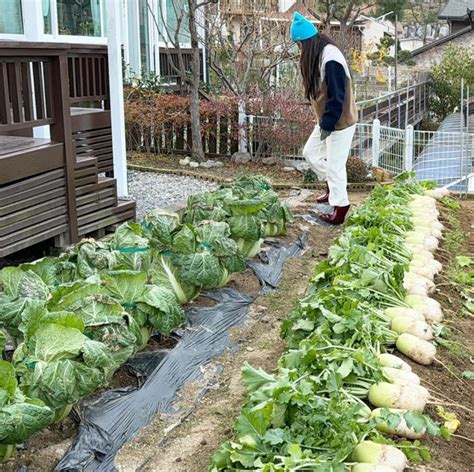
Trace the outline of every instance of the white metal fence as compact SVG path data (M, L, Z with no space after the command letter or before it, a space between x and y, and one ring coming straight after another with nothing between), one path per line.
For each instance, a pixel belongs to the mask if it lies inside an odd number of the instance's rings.
M474 133L468 133L465 127L452 127L449 121L437 131L424 131L416 130L410 125L403 129L381 126L377 119L370 123L358 123L349 156L363 159L369 167L376 166L396 175L404 171L414 171L418 179L435 181L440 185L459 192L474 192ZM252 154L262 157L271 155L280 157L286 164L293 164L304 160L302 153L305 142L311 132L313 123L303 128L302 122L294 122L294 127L288 126L288 122L282 123L274 119L270 127L265 117L249 117L250 129L249 142ZM459 123L459 119L454 116L452 120ZM252 147L252 135L254 139Z

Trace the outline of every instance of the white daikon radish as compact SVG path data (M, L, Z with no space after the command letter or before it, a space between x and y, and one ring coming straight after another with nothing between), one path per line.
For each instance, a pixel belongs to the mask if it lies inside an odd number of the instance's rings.
M399 316L391 320L391 329L400 334L408 333L426 341L432 340L434 336L431 327L424 321L419 320L411 318L404 316Z
M446 188L436 188L434 189L425 191L425 196L431 197L436 199L437 200L441 200L441 199L450 195L450 191Z
M405 333L400 335L396 342L397 349L411 359L420 364L425 365L429 365L433 362L436 355L436 347L431 343L413 335L408 333Z
M412 212L413 216L423 216L427 215L432 217L436 216L437 218L439 215L439 211L436 206L436 202L434 200L431 202L421 202L413 201L409 203L409 207Z
M433 281L429 279L418 274L407 272L404 276L404 280L403 285L406 290L410 293L417 293L422 295L428 293L434 292L436 286Z
M401 385L385 382L381 382L370 387L368 397L371 404L377 407L396 408L411 410L419 412L423 412L429 397L429 391L420 385L412 384Z
M436 202L436 199L430 195L427 195L425 191L425 194L423 195L416 194L412 196L412 200L417 201L430 203L432 202Z
M405 234L405 240L407 245L422 245L426 249L430 251L435 251L439 245L439 241L435 237L414 231L410 231Z
M409 231L405 233L404 238L408 243L419 244L424 245L425 239L425 235L419 233L414 231Z
M440 322L443 318L443 314L440 303L435 300L427 296L413 295L407 295L405 298L405 302L411 307L424 315L426 320L429 321Z
M404 385L411 384L420 385L420 379L418 375L410 371L405 370L397 368L389 367L383 367L382 370L387 379L392 383L400 385Z
M395 435L409 439L419 439L423 437L426 431L425 427L421 432L417 432L407 426L405 419L403 418L403 414L409 410L403 409L388 409L392 413L400 415L400 422L396 428L392 428L384 421L377 424L377 429L382 432L387 434L391 434ZM382 412L382 408L378 408L373 410L371 416L374 417L380 416Z
M378 464L362 463L357 463L351 467L351 472L395 472L395 469L391 467L383 465Z
M431 270L429 266L424 266L412 265L410 264L408 273L409 272L410 274L419 275L426 278L431 281L434 281L435 273L434 275L432 268Z
M420 234L422 234L426 236L430 236L435 238L439 240L442 239L442 232L438 229L431 226L419 226L415 225L414 227L414 231Z
M424 321L426 320L423 315L417 311L411 308L397 307L389 307L384 310L384 314L392 320L393 319L400 316L403 316Z
M425 246L421 243L419 243L405 242L405 247L413 254L420 253L427 250L426 249Z
M407 371L413 370L409 364L393 354L383 353L378 355L378 359L380 363L383 367L390 367Z
M427 204L415 202L409 203L409 208L412 214L410 218L426 218L437 219L440 213L435 204Z
M389 467L396 471L402 472L407 466L408 461L404 453L395 447L388 445L384 445L370 441L361 441L355 448L352 454L352 459L358 462L382 465Z
M442 266L440 262L434 259L431 254L431 258L426 257L423 255L414 254L410 263L410 267L425 267L429 268L430 272L436 275L442 270Z
M435 260L433 253L423 248L418 251L412 254L412 259L416 257L421 258L427 260Z

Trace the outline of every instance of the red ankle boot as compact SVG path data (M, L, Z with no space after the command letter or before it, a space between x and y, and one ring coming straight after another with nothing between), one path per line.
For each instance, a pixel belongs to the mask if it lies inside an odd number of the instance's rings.
M317 203L320 204L328 203L329 201L329 187L326 183L326 189L327 187L326 193L317 197L316 200Z
M348 212L350 208L350 205L342 207L335 207L333 213L329 214L322 214L319 218L323 221L330 224L335 225L339 225L343 223Z

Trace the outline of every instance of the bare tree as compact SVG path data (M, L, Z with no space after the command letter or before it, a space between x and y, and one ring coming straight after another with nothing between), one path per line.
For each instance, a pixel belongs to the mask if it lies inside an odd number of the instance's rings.
M421 36L424 45L426 44L428 37L428 26L431 25L434 29L433 37L436 38L439 34L441 23L438 19L438 13L444 2L441 0L428 0L424 1L418 0L410 0L408 3L408 11L405 15L406 21L417 29L417 36Z
M292 57L291 49L295 47L289 40L288 30L290 22L250 10L246 15L234 16L230 14L223 13L216 7L210 7L207 11L206 19L208 39L209 66L224 88L239 99L239 133L240 151L247 151L246 131L244 126L246 114L244 97L255 87L264 93L269 91L275 84L275 72L278 66Z
M191 99L190 109L192 142L192 157L199 161L204 160L204 152L202 144L199 104L199 94L201 79L201 47L204 43L199 33L199 22L204 13L205 6L217 0L204 0L200 2L196 0L171 0L175 20L175 24L171 25L163 11L163 2L160 2L160 14L161 24L147 1L147 5L158 33L165 43L168 54L168 63L179 77L182 93L190 93ZM191 60L190 67L187 67L180 41L183 32L189 32L189 39L191 46ZM169 50L168 43L177 51L177 61L173 60ZM184 25L188 25L187 31Z
M346 52L354 48L352 33L353 28L356 22L365 11L372 9L377 2L368 2L365 0L322 0L313 3L317 4L317 11L321 12L321 18L323 30L330 35L334 35L332 21L338 21L339 30L336 39L342 49ZM309 8L315 17L318 17L314 9Z

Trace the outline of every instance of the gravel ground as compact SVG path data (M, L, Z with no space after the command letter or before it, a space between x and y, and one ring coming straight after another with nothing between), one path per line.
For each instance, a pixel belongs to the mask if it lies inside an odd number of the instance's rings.
M174 209L185 204L187 197L192 194L215 189L218 185L214 183L190 177L170 175L151 172L128 171L128 178L129 194L131 198L137 202L137 218L141 218L151 211L158 208L169 208Z

